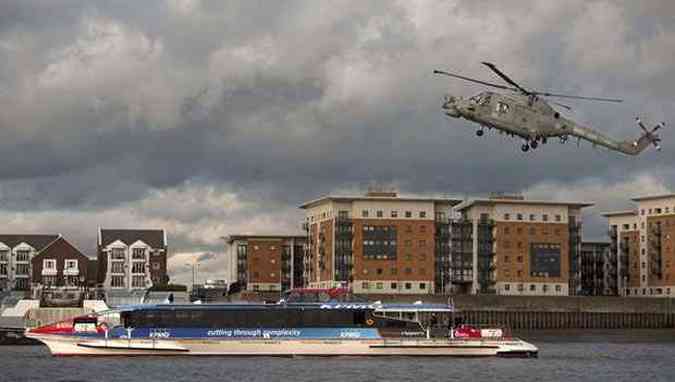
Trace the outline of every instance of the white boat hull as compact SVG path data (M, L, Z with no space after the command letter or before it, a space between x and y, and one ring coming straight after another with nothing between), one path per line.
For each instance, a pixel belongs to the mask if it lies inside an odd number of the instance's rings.
M28 334L29 337L37 339L47 345L54 356L74 356L97 355L101 356L120 355L126 356L139 355L207 355L230 356L467 356L497 356L536 357L538 349L527 342L517 339L478 339L474 340L404 339L389 340L379 339L320 340L316 339L143 339L95 339L84 337L52 335L42 335Z

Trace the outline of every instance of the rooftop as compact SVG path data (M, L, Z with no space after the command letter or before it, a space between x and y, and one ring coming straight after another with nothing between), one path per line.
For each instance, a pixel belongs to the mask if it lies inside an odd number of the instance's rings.
M557 201L527 200L520 198L508 198L501 197L497 198L483 198L470 200L462 203L455 208L458 210L463 210L471 207L475 205L490 205L503 204L526 205L563 206L582 208L592 206L595 204L588 202L579 202Z
M653 195L633 198L630 200L637 202L642 201L655 200L669 198L675 198L675 193L671 193L669 194Z
M305 239L307 235L303 234L290 235L284 234L240 234L231 235L227 236L227 240L228 244L232 244L235 240L239 240L258 239L263 240L286 239Z
M307 202L301 205L300 208L305 209L331 201L342 202L365 201L371 201L422 202L444 203L452 206L462 203L461 199L437 197L422 197L406 196L400 197L396 192L370 192L365 195L348 196L326 195L317 199Z
M602 216L607 217L626 216L628 216L637 215L637 211L633 210L623 210L621 211L613 211L602 213L601 214Z

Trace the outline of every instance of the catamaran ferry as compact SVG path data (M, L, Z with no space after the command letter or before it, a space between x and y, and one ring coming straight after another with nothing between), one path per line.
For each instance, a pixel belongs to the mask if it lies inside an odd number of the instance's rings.
M501 329L481 329L465 326L453 327L453 307L445 304L421 304L341 303L282 303L275 304L153 305L130 306L80 317L28 330L26 336L40 341L47 345L53 355L174 355L275 356L489 356L537 357L537 347L522 340L506 336Z

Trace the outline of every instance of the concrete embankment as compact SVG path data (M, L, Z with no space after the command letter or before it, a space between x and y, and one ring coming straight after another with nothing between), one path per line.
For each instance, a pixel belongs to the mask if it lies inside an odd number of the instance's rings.
M381 295L369 295L368 299L372 301L379 300L385 302L411 302L418 301L444 303L452 300L466 322L480 324L501 325L516 329L596 329L675 328L675 307L672 299L662 298L581 297L502 296L489 295L471 296L467 295L447 296L416 295L404 296Z

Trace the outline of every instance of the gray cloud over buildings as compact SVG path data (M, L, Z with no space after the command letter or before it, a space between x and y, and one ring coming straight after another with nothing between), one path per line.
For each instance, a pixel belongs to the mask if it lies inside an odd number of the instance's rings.
M675 121L673 117L675 7L671 1L630 2L602 1L533 2L466 1L278 2L257 1L221 2L186 0L112 2L11 0L0 3L0 210L5 232L39 230L68 234L86 252L93 252L96 226L166 226L176 264L193 255L221 251L219 236L237 232L295 232L302 214L295 207L303 201L334 190L359 190L374 181L395 184L406 193L445 193L460 196L498 191L522 191L529 195L565 199L582 198L599 203L593 212L626 206L628 196L667 190L675 179L675 134L664 130L664 151L631 158L573 143L552 145L524 156L518 149L520 142L493 135L476 139L473 124L444 118L438 107L444 93L469 96L482 88L431 75L433 69L442 68L493 81L495 77L479 64L491 60L526 86L545 90L625 98L621 105L574 102L571 116L616 137L636 137L633 119L639 112L646 121ZM602 219L591 218L586 235L602 238Z

